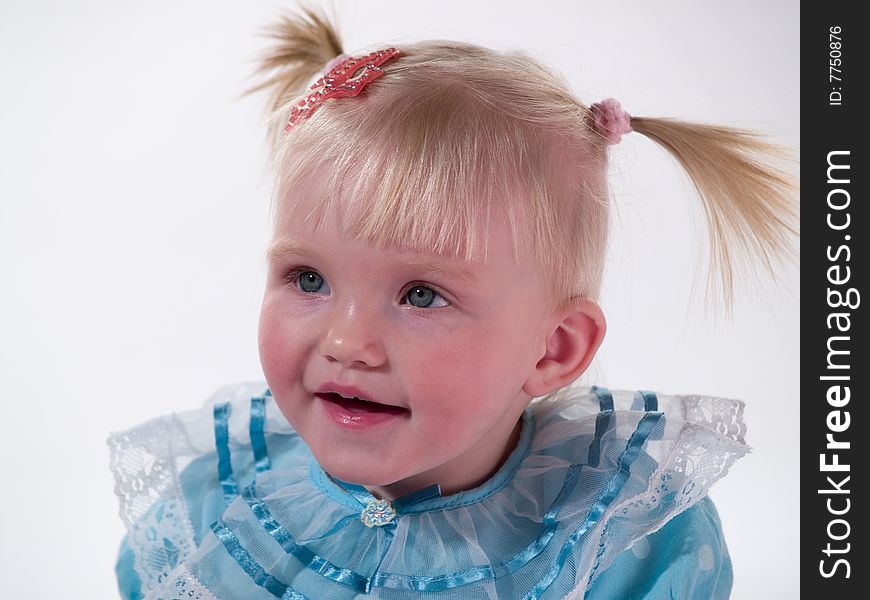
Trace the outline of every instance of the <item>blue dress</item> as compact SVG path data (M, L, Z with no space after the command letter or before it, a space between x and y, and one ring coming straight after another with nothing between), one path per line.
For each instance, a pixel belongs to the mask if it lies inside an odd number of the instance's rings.
M731 586L731 566L715 509L706 492L747 449L743 442L742 403L716 398L572 388L533 402L524 414L520 442L497 472L481 487L442 497L436 486L387 502L372 497L364 488L333 479L319 467L305 444L281 416L264 385L225 387L204 410L162 417L109 439L117 491L128 530L115 568L123 598L273 599L426 598L551 599L564 598L613 599L728 598Z

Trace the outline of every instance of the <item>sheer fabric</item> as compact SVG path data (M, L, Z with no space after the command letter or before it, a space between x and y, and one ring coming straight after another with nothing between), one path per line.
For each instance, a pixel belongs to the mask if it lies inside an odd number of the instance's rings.
M121 510L129 531L119 563L119 579L126 598L181 598L188 588L204 598L309 598L319 600L354 598L512 598L727 598L732 574L715 510L705 497L708 489L747 449L743 441L742 403L717 398L572 388L533 402L525 413L520 442L499 471L482 486L447 497L432 489L392 501L397 516L383 526L367 527L361 518L374 499L362 488L334 480L317 465L306 445L283 419L262 383L223 388L203 410L160 418L109 439Z

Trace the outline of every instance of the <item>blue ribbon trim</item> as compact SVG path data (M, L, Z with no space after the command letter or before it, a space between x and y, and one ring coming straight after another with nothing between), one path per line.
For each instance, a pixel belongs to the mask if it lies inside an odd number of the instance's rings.
M265 396L251 398L250 417L250 422L249 426L251 442L254 454L256 473L261 473L267 471L271 468L271 463L268 455L264 431L265 415Z
M313 570L330 579L348 586L359 592L368 593L374 587L379 587L421 592L436 592L486 579L495 580L512 573L527 564L545 550L553 538L558 527L557 515L575 487L584 464L571 466L562 487L543 520L544 528L535 540L512 558L495 565L478 566L439 576L415 576L377 571L371 579L348 569L337 566L298 543L288 531L272 516L265 503L256 497L253 486L246 488L243 497L265 531L279 543L284 550L295 557L303 566ZM598 466L601 440L609 427L612 411L598 414L595 436L588 451L590 465ZM409 506L428 500L440 491L436 485L399 499L400 505ZM340 482L360 507L364 507L373 496L362 486ZM342 519L321 538L341 528L347 521L358 519L358 514L352 514ZM526 434L531 435L531 427L526 427ZM388 536L392 539L392 531L385 531Z
M229 528L225 522L217 521L210 527L227 551L256 584L265 589L274 596L286 600L308 600L305 596L289 588L264 570L241 544L238 538Z
M569 466L564 483L543 519L544 528L535 540L509 560L493 565L477 566L440 576L416 576L377 571L370 579L350 569L337 566L299 543L273 516L264 502L256 497L253 485L247 487L242 495L249 508L264 530L304 566L331 580L349 587L360 593L369 593L373 587L399 589L420 592L437 592L483 580L496 580L521 568L543 552L551 542L558 527L557 516L575 488L585 465L596 467L600 464L602 438L610 428L613 414L613 400L608 389L595 387L595 392L603 409L597 416L595 434L588 450L588 462ZM558 577L580 539L598 524L629 478L630 468L663 415L652 411L643 415L618 460L618 470L611 478L581 526L572 533L559 552L557 561L525 599L532 600L539 598ZM267 573L241 545L238 539L223 522L218 521L211 527L229 553L257 584L276 596L294 600L306 598ZM343 483L345 490L359 506L364 506L372 496L364 487ZM433 486L402 499L409 506L431 499L439 490ZM220 440L219 431L226 437L227 404L221 409L215 408L216 439ZM322 538L337 531L349 521L358 519L359 514L351 514L338 521ZM229 451L227 446L225 461L218 443L219 465L229 464ZM222 486L228 475L233 485L231 469L220 469ZM652 393L652 401L644 397L647 407L657 401ZM393 531L384 530L391 540Z
M239 494L239 487L233 476L229 443L228 421L231 405L227 403L215 405L213 412L216 448L218 459L218 476L223 493L224 503L228 506Z
M351 495L361 508L365 508L371 500L375 500L375 497L363 486L344 482L334 477L330 477L338 486L342 488Z
M496 580L514 572L528 563L544 551L549 544L555 534L558 524L553 518L549 520L541 534L529 545L510 559L497 564L473 567L448 574L436 576L420 576L406 575L384 572L378 572L372 578L371 586L422 592L437 592L483 580ZM558 510L551 509L548 513L556 514Z
M400 497L390 501L397 514L405 514L418 504L434 498L441 498L441 492L440 485L435 484ZM363 486L346 482L334 477L330 477L331 480L351 495L361 509L366 507L371 501L377 499Z
M658 411L658 402L656 393L651 391L638 391L637 394L639 397L643 399L644 405L644 410L648 412L653 411Z
M253 487L247 487L243 496L251 511L258 520L263 528L272 538L276 540L287 553L292 555L304 566L315 571L328 578L353 588L359 592L368 592L368 578L362 576L351 570L339 567L317 555L307 548L298 544L290 533L275 519L263 501L255 497ZM351 515L341 520L330 531L336 530L337 525L359 517L356 515Z
M403 496L392 501L392 504L397 512L397 514L405 514L410 508L428 500L442 497L440 485L435 484Z
M587 464L592 467L598 467L600 462L600 449L603 436L609 427L613 413L612 409L598 413L596 420L596 427L595 436L590 446L587 460Z
M614 404L612 394L608 388L593 385L591 389L594 394L596 395L599 402L600 411L612 411L614 408Z
M610 480L582 525L572 533L562 548L556 562L547 574L524 599L527 600L537 600L555 580L563 568L580 538L597 525L609 506L619 494L629 477L631 465L636 459L647 440L662 416L662 413L652 412L647 412L641 419L621 455L618 462L619 468Z

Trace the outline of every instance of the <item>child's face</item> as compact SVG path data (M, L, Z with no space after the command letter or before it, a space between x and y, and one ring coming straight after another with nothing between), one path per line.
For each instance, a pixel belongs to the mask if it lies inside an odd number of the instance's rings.
M397 495L438 482L446 493L478 484L492 472L504 454L530 396L522 391L529 373L544 354L552 312L540 268L529 258L514 259L512 240L505 226L494 219L487 236L488 259L470 262L441 255L375 247L341 234L336 214L328 215L317 232L303 221L314 201L302 201L293 209L279 212L260 321L260 352L263 370L279 408L312 450L322 467L335 477ZM341 400L337 394L361 397L379 404Z

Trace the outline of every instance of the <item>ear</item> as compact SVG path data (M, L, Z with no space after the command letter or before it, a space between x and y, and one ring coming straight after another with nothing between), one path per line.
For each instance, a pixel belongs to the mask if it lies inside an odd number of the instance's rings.
M595 302L584 298L575 298L559 308L555 316L557 320L546 341L545 355L538 361L523 387L523 391L531 397L541 396L567 385L576 379L587 369L602 341L606 331L606 324L603 312Z

